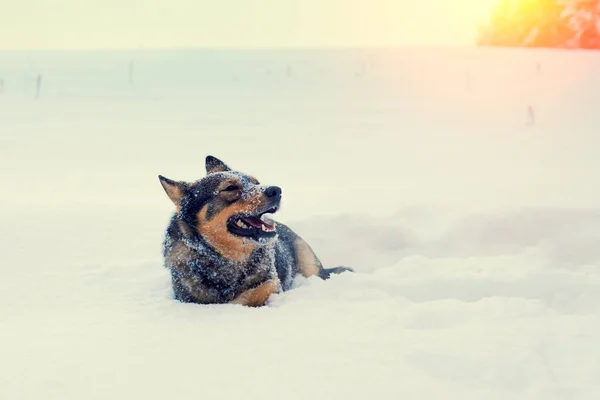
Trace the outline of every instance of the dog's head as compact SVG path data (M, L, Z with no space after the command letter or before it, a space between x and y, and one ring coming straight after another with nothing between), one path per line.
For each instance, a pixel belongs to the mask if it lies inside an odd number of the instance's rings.
M192 234L198 234L223 255L233 260L240 261L247 257L254 248L270 242L277 235L276 224L268 215L276 212L280 207L281 191L280 187L261 185L255 177L236 171L232 171L223 161L209 155L206 159L206 177L191 183L171 180L159 175L160 181L169 198L175 204L179 220L185 224L185 228Z

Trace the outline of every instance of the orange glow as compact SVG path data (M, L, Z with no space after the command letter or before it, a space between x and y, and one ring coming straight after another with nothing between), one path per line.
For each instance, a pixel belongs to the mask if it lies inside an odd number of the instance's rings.
M477 36L477 32L481 25L485 25L490 19L494 10L502 0L460 0L456 1L440 0L430 0L428 1L422 0L422 6L428 8L428 16L437 16L428 21L426 15L419 23L424 24L430 23L431 27L431 34L434 35L443 42L450 44L454 43L459 44L473 44Z
M464 9L464 13L465 19L470 23L474 23L479 24L489 19L491 15L493 10L495 9L499 2L498 0L462 0L453 2L453 6L460 9Z

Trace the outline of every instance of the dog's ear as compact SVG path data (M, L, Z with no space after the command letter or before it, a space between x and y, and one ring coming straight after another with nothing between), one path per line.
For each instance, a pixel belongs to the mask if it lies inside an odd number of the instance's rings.
M168 196L175 205L178 212L180 209L180 201L184 196L188 188L188 184L184 182L180 182L174 181L160 175L159 174L159 179L161 184L165 191Z
M205 166L206 164L206 170L207 174L209 174L217 172L222 172L231 171L231 168L229 167L223 162L215 157L214 157L210 155L206 157Z

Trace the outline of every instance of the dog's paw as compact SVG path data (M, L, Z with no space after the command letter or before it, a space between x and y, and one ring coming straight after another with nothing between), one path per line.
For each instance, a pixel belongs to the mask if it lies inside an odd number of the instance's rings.
M231 301L231 303L236 304L240 304L245 306L254 307L264 306L271 294L278 293L281 287L280 283L278 279L272 279L262 284L255 288L246 291L241 294Z

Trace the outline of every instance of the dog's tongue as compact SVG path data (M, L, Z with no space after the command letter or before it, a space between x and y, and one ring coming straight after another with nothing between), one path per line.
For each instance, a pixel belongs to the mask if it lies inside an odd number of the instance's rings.
M270 223L266 222L259 218L255 217L245 217L243 218L242 218L246 223L254 227L259 229L264 225L269 228L271 228L274 226Z
M244 222L245 222L256 228L261 228L263 224L263 222L260 218L254 217L245 217L243 218Z

